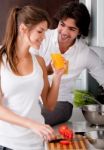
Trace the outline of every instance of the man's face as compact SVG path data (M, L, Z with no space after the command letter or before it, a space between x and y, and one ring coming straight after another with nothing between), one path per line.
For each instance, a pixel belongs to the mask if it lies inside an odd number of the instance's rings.
M80 33L79 32L79 28L76 26L75 21L75 20L71 18L68 18L64 20L60 20L60 21L58 25L58 41L62 43L67 43L65 44L69 43L73 43L77 37Z

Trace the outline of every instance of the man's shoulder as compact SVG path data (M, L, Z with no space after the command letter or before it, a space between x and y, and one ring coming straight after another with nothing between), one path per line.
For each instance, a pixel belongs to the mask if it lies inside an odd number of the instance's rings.
M46 32L46 37L52 37L56 34L56 30L58 29L48 29Z
M81 50L84 51L84 50L87 51L88 50L89 52L89 47L85 39L78 39L77 42L76 46L77 44L77 46L80 50L81 52Z

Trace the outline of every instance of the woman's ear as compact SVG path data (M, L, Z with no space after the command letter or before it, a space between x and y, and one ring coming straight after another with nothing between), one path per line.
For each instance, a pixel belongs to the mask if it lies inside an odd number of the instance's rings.
M22 22L19 27L19 32L22 33L26 33L27 31L27 29L26 24L25 26Z

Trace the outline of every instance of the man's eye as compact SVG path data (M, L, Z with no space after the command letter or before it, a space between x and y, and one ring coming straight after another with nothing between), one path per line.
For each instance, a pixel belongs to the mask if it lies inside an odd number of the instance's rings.
M72 31L76 32L78 30L74 28L69 28L70 31Z
M72 31L76 31L76 29L69 29Z
M59 24L64 27L65 25L62 23Z

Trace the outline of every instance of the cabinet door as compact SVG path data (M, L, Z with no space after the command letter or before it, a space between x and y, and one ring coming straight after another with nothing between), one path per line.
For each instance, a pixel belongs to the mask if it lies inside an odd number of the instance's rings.
M84 4L85 3L87 6L89 10L90 8L91 18L91 27L90 34L89 39L90 37L89 43L90 45L104 47L104 14L103 16L104 12L104 0L85 0Z

